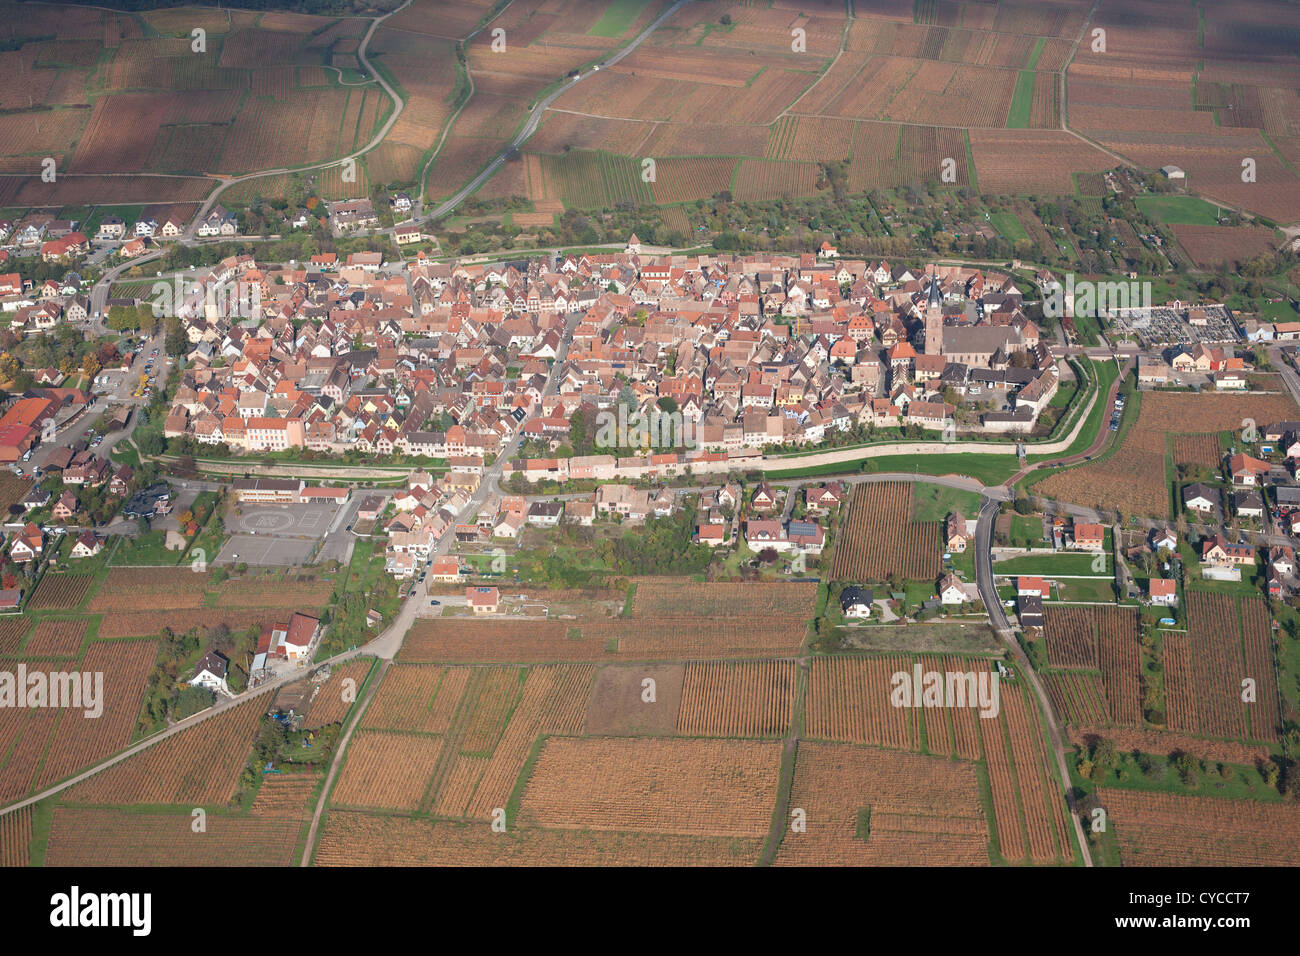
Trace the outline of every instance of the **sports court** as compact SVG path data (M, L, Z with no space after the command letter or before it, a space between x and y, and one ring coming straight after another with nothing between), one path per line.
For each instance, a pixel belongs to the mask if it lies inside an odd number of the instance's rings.
M232 535L216 558L215 565L243 563L252 566L284 566L305 564L312 557L317 545L333 524L343 505L331 502L311 502L299 504L246 504L231 507L226 513L225 526Z

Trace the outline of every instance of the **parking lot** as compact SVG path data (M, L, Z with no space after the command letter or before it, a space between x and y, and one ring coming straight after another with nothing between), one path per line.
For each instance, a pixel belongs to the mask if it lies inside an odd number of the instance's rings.
M231 565L241 563L253 566L296 566L306 564L315 548L316 541L261 535L257 536L240 534L229 538L213 563L219 565Z

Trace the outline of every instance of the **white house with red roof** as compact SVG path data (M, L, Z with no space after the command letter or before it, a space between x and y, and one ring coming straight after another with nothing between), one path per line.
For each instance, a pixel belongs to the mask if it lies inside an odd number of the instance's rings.
M498 588L494 587L475 586L466 588L466 602L474 614L492 614L497 612L500 604L500 596Z

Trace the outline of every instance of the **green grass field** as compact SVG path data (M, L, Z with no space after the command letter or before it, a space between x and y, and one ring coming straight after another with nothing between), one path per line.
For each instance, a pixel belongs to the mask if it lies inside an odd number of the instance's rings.
M613 0L605 12L589 31L587 35L619 38L637 19L649 0Z
M1006 127L1019 129L1028 128L1030 121L1036 74L1031 68L1019 71L1007 122Z
M975 518L980 508L980 496L974 492L951 488L933 484L917 482L914 487L912 520L918 522L943 521L949 513L955 510L960 511L966 518Z
M990 213L990 222L1004 237L1014 242L1029 238L1027 231L1014 213L1008 210L1003 210Z
M1042 576L1063 575L1105 575L1111 572L1111 560L1109 555L1084 553L1059 553L1057 554L1032 554L995 562L994 569L996 573L1038 575ZM1094 569L1093 562L1099 557L1103 559L1103 565Z
M1168 224L1203 225L1216 225L1218 210L1214 205L1194 196L1169 196L1147 195L1135 197L1135 202L1141 211L1152 220Z

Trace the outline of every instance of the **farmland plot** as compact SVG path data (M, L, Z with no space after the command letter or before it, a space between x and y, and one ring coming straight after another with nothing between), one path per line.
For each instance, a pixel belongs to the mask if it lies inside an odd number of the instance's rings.
M713 837L659 833L526 829L494 834L486 823L451 823L418 818L380 816L333 810L326 819L314 860L320 866L403 865L444 866L720 866L755 865L764 843L761 837Z
M781 745L777 742L723 740L610 738L578 739L552 737L545 742L520 804L519 821L545 828L608 831L630 831L704 836L763 837L767 834L776 797ZM589 768L599 766L602 772L594 779Z
M259 719L265 712L259 701L250 701L202 721L195 726L156 744L78 784L65 793L69 803L109 805L144 804L182 804L190 806L223 806L234 797L239 775L248 760Z
M910 523L912 490L910 484L902 482L860 484L854 490L849 512L835 549L832 577L839 580L882 580L892 574L911 579L933 579L940 574L939 527L937 522Z
M785 733L791 721L794 700L796 667L792 660L740 663L691 663L687 665L677 733L687 736L760 737L779 736Z
M861 747L799 742L790 804L807 812L807 832L784 834L775 862L779 865L988 865L988 826L981 805L974 767L967 763Z
M1262 866L1300 866L1300 842L1296 842L1297 818L1293 806L1126 790L1098 790L1098 799L1107 812L1117 839L1124 866L1237 866L1245 861Z

